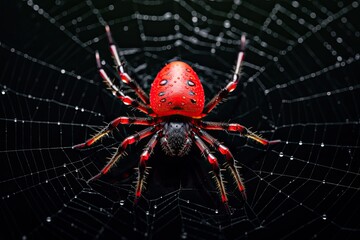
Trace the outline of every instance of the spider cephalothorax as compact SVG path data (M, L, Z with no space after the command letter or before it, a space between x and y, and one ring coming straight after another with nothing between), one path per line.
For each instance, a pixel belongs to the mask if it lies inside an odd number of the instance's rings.
M128 145L136 142L148 136L152 136L141 155L138 170L138 177L135 195L135 202L140 197L144 182L146 163L155 146L159 141L165 153L171 156L183 156L188 153L192 143L196 145L212 167L213 173L223 202L227 204L228 200L223 182L219 165L217 158L213 155L205 142L225 156L227 166L234 178L239 190L246 200L245 189L233 157L229 149L204 130L222 130L239 133L264 145L269 145L280 141L279 140L269 141L260 137L238 123L223 123L202 121L201 119L209 113L231 92L235 89L240 79L240 69L244 58L245 36L241 37L241 49L239 53L233 79L216 95L205 105L204 89L195 71L186 63L179 61L169 63L159 72L152 84L149 97L135 81L126 73L118 55L118 51L113 41L109 26L105 27L110 46L110 50L115 62L118 73L122 81L134 90L139 100L134 99L124 94L110 79L102 67L99 55L96 51L96 62L100 75L113 94L124 103L148 115L148 118L132 117L118 117L111 122L103 129L84 143L76 145L73 148L82 148L91 145L121 124L129 124L144 125L149 127L124 139L113 156L100 172L88 181L94 180L107 173L116 162L123 154Z
M172 156L178 156L180 157L185 155L188 153L192 143L192 141L189 135L191 131L189 123L185 121L186 122L175 121L177 122L169 122L165 123L163 131L163 135L161 139L160 140L162 148L167 155Z

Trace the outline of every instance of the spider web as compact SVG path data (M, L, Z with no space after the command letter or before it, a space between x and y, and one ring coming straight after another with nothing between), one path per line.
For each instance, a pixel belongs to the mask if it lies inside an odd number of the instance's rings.
M360 236L359 213L360 188L359 47L359 1L214 1L69 1L19 0L15 1L1 1L0 75L1 169L0 186L2 233L12 239L83 239L87 238L106 239L157 239L164 237L187 239L233 239L274 237L284 239L303 238L352 239ZM246 53L241 84L228 100L210 114L205 120L242 123L268 139L282 139L279 144L267 148L234 134L219 132L210 133L229 147L237 160L247 189L248 200L244 203L228 171L223 172L229 197L231 214L225 212L210 173L210 167L194 146L189 155L183 158L169 158L157 147L150 159L147 186L137 207L133 206L134 184L139 156L146 140L128 148L127 154L111 172L100 180L89 184L85 182L100 170L121 140L142 128L134 126L121 126L108 137L88 149L77 151L70 148L75 144L81 143L117 116L144 116L126 107L106 90L97 73L94 57L95 50L99 50L106 70L122 88L113 69L104 29L105 21L110 25L115 39L127 63L126 69L147 92L158 71L169 61L181 60L190 64L198 74L204 86L207 100L225 86L233 71L241 35L245 33L249 41ZM224 163L222 156L216 153L220 162Z

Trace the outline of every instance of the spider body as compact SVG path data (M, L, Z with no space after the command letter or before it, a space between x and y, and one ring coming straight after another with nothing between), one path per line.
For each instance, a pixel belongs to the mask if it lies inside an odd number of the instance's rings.
M265 146L279 142L279 140L269 141L255 134L245 127L237 123L206 122L201 119L209 113L231 92L235 89L240 79L240 69L244 58L245 36L242 36L240 43L241 49L238 55L235 71L232 80L222 89L206 104L203 87L195 71L186 63L179 61L171 62L160 70L152 84L150 91L150 98L136 82L126 73L118 55L118 51L111 35L110 28L106 25L106 31L110 46L110 51L113 57L120 79L135 92L137 99L129 97L111 81L101 64L99 53L96 51L96 61L99 73L101 77L112 93L126 105L129 105L150 117L119 117L110 122L107 126L85 142L74 146L73 148L81 148L90 146L113 130L119 125L131 124L148 126L148 127L124 139L110 160L97 175L93 176L88 182L96 179L107 173L112 167L123 155L128 145L133 144L147 137L151 136L140 157L138 168L138 176L135 194L135 203L141 195L144 183L147 162L156 144L160 141L163 151L170 156L183 156L187 154L194 143L210 165L223 203L227 205L228 200L217 158L213 155L208 146L209 145L225 157L226 166L235 180L236 184L244 199L246 199L245 189L233 156L229 149L204 130L220 130L234 132L253 140Z
M205 100L203 87L196 72L186 63L179 61L168 63L163 69L160 70L152 84L150 91L150 107L158 117L176 115L180 115L195 118L200 118L204 107L204 102Z

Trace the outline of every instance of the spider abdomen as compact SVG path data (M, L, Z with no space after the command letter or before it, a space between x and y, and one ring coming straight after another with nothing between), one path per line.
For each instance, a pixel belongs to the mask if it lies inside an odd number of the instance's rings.
M151 86L150 95L150 107L158 117L173 115L180 115L195 118L199 118L204 108L204 102L205 100L203 87L195 71L186 63L180 61L176 61L168 64L159 72Z

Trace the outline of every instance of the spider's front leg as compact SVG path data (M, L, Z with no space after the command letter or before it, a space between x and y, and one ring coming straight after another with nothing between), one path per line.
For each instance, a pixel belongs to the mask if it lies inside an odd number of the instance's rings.
M156 133L155 133L147 144L142 153L140 157L140 160L138 168L138 176L136 188L134 203L136 204L141 195L144 184L145 179L146 167L146 163L158 141L158 139L160 136L161 129Z
M237 184L237 186L242 195L243 199L245 200L247 199L244 185L242 181L241 177L235 164L235 160L232 154L228 148L220 143L218 140L206 132L200 129L196 128L193 129L198 133L201 138L207 142L216 149L223 155L224 155L227 162L228 168L230 169L231 173L235 180Z
M244 35L242 35L241 40L240 53L239 51L235 70L232 81L229 82L226 87L220 90L218 94L213 97L207 104L204 108L203 112L202 113L203 117L207 115L209 113L225 98L233 91L235 90L240 80L241 74L240 76L241 67L243 62L244 56L244 52L246 43L246 39Z
M145 104L149 104L149 97L139 85L136 81L135 81L125 72L124 67L120 60L118 53L118 50L113 40L112 34L111 33L110 28L107 24L105 28L110 47L110 50L112 55L119 75L122 81L123 82L129 86L130 88L134 90L137 95L142 101Z
M280 142L282 140L274 140L270 141L263 138L259 136L252 132L244 126L241 125L236 123L227 123L213 122L199 121L197 124L200 128L208 130L221 130L225 131L236 132L259 143L265 146L275 144Z
M220 168L217 160L215 156L211 153L209 149L196 133L193 133L193 138L195 142L195 143L200 150L202 154L206 157L210 164L211 164L213 173L215 177L216 182L221 195L222 202L226 204L227 204L228 200L225 189L221 174Z
M155 125L157 126L147 128L139 132L128 137L124 140L122 142L115 153L110 160L97 175L94 176L90 179L87 181L89 182L98 178L106 174L117 161L125 151L128 145L137 142L146 137L153 134L154 133L160 129L162 127L159 125Z
M73 149L77 149L90 146L97 141L106 135L114 129L120 124L126 124L143 125L148 126L153 125L155 124L155 120L151 118L128 117L127 117L118 117L109 123L106 127L101 130L91 138L86 141L83 143L73 146Z

